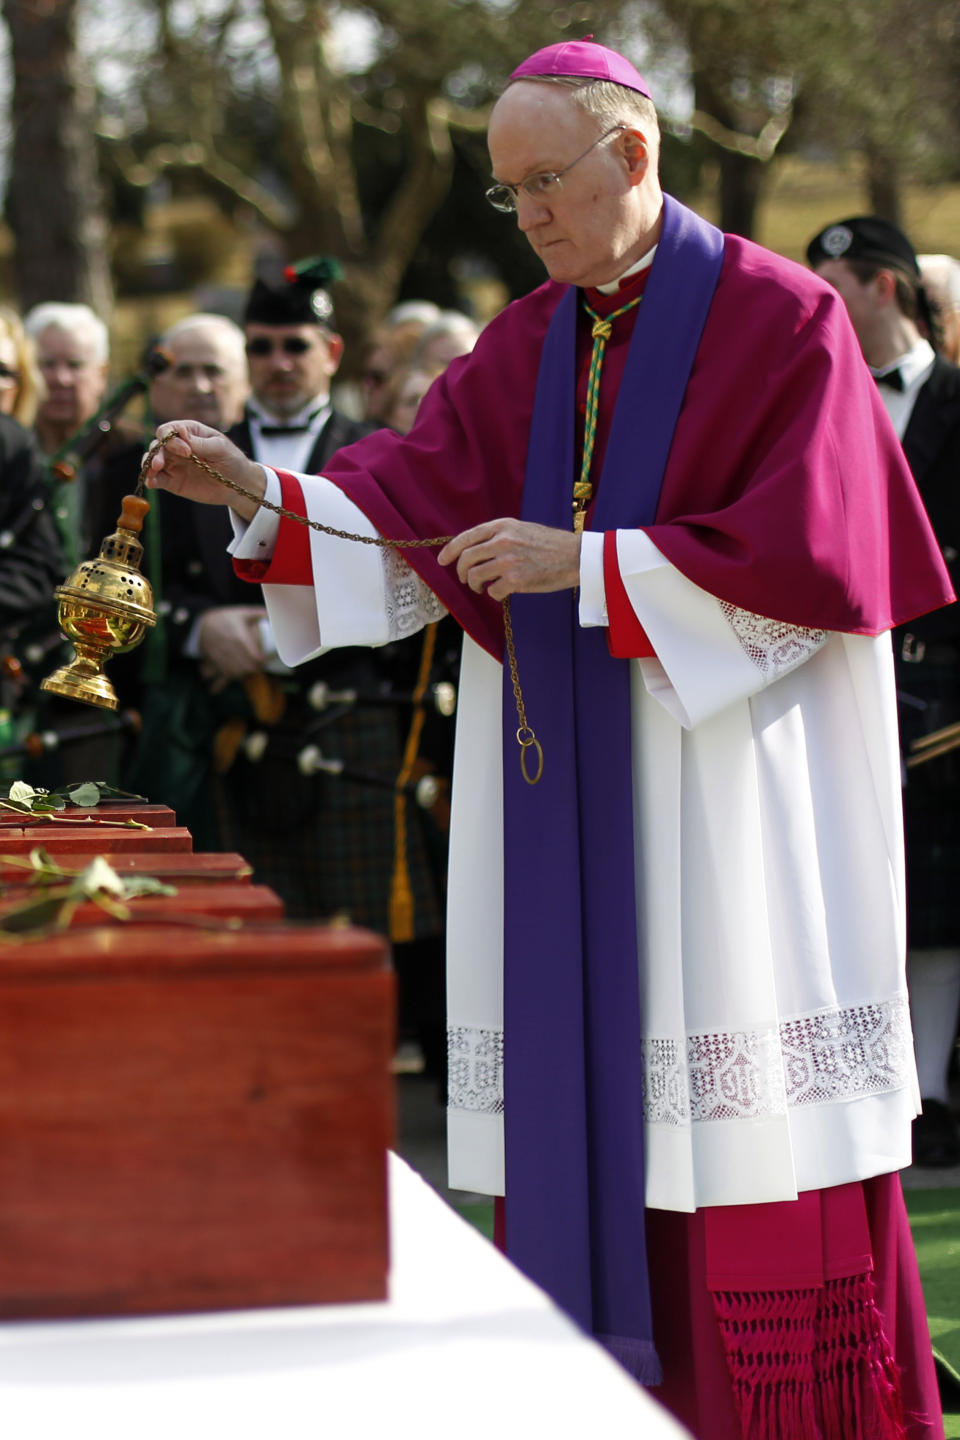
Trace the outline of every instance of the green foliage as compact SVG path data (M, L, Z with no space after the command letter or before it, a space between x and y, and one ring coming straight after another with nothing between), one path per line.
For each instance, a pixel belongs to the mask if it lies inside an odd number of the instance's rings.
M105 800L126 799L145 803L145 797L118 789L104 781L88 781L75 783L58 790L51 791L33 786L23 781L15 781L10 784L6 800L0 800L0 806L27 815L45 815L66 810L68 806L89 809L94 808Z

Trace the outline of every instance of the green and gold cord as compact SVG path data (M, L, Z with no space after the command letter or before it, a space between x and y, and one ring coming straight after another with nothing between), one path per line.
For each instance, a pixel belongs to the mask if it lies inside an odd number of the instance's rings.
M624 305L603 319L584 301L584 309L593 322L592 334L593 344L587 383L583 455L580 476L573 488L573 527L578 534L583 530L587 508L593 495L594 487L589 478L595 444L599 409L600 380L607 341L611 337L613 321L638 306L643 296L636 296Z

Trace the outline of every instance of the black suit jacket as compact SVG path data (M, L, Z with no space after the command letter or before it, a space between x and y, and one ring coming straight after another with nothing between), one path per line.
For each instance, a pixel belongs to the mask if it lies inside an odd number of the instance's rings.
M194 504L164 492L159 506L163 540L163 599L170 652L179 654L196 618L210 607L224 605L257 605L262 603L261 588L238 578L226 549L233 534L226 507ZM367 422L352 420L334 410L317 439L307 463L306 473L319 473L335 452L370 433L374 427ZM250 429L246 418L228 432L228 436L245 454L252 454Z
M930 377L919 393L903 439L903 448L935 533L956 592L960 595L960 369L937 355ZM905 635L912 635L926 643L948 643L960 646L960 605L956 603L912 621L895 632L895 653L900 659Z
M35 622L39 613L49 613L55 626L55 606L53 590L63 577L63 562L56 526L48 507L41 465L30 434L12 418L0 413L0 633L7 638L27 622Z

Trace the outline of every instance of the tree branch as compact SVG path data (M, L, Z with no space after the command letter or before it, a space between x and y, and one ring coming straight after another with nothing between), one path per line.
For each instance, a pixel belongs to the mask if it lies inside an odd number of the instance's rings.
M772 158L780 141L788 130L793 117L792 105L779 115L773 116L763 125L758 136L754 137L727 127L714 117L701 110L695 110L688 121L691 128L703 134L714 143L723 149L765 162Z

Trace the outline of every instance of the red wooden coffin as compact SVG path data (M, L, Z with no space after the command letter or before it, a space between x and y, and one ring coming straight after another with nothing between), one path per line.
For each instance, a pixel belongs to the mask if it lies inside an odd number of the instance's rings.
M114 920L102 906L92 901L81 904L72 913L68 921L71 927L116 924L147 924L161 922L200 924L205 917L218 923L225 920L246 923L283 921L284 905L279 895L269 887L260 885L215 883L207 885L195 884L178 888L175 895L146 895L134 897L123 903L128 913L127 918ZM0 918L31 901L43 899L43 890L19 888L0 897ZM0 966L4 956L0 950Z
M219 883L249 883L253 872L249 863L240 854L227 852L178 852L134 851L118 854L106 849L103 853L105 859L119 875L135 874L148 875L178 887ZM11 888L29 885L31 872L21 864L6 863L0 846L0 880L5 892ZM90 864L92 856L58 850L54 860L60 869L79 873Z
M318 926L216 932L159 926L94 930L0 947L0 1317L118 1315L383 1298L387 1288L386 1150L393 1136L392 1082L393 996L385 941L364 931Z
M122 825L106 824L100 816L94 819L5 826L0 831L0 857L5 854L25 855L37 847L42 847L55 856L60 853L89 856L110 851L114 853L147 850L158 852L189 852L192 848L192 838L188 829L174 826L151 829L126 829Z
M125 821L131 819L150 827L167 828L176 825L176 813L166 805L135 802L103 802L98 807L88 808L70 806L64 811L55 812L55 818L67 817L67 823L77 820L98 820ZM0 812L0 836L6 827L22 825L23 821L16 812L5 810Z

